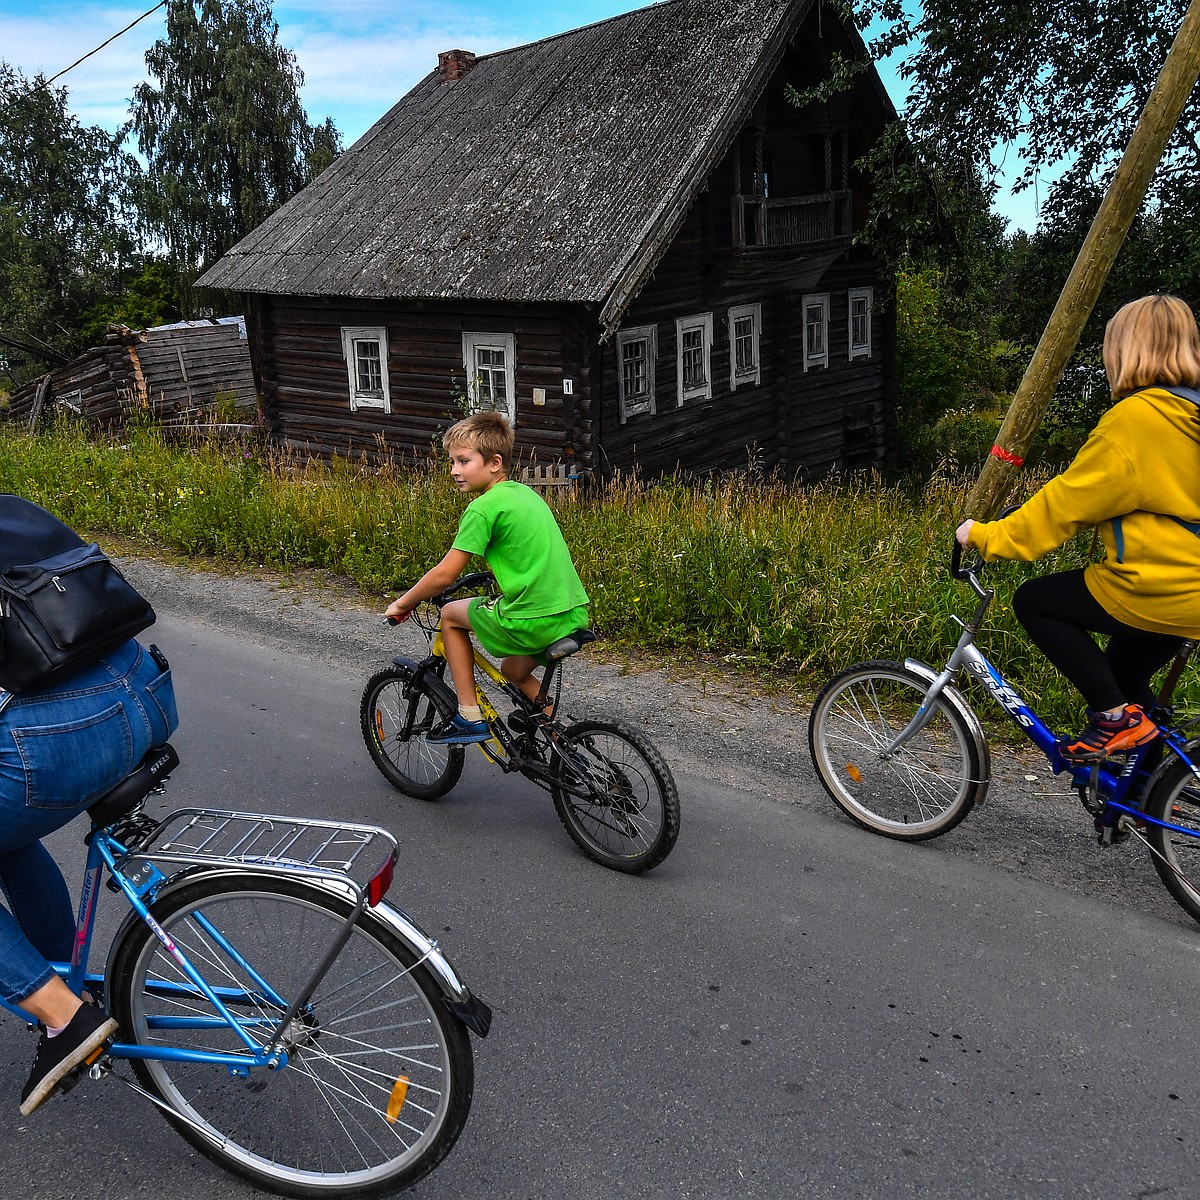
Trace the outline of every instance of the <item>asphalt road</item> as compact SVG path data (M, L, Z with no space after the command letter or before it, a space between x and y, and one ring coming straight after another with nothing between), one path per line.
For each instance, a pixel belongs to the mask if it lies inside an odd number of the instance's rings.
M175 740L184 761L163 800L170 806L197 803L381 822L399 835L403 860L390 898L440 938L460 973L496 1010L492 1035L476 1043L476 1100L458 1147L411 1195L495 1200L726 1197L1055 1197L1196 1196L1199 1088L1188 1052L1200 981L1200 931L1184 919L999 869L949 843L904 847L857 830L816 801L797 804L682 770L683 831L673 855L648 877L630 878L600 869L576 852L543 792L507 779L472 754L459 788L435 805L398 797L370 765L357 730L358 695L372 664L337 665L167 614L153 633L174 662L183 726ZM34 1041L9 1017L0 1034L0 1091L12 1105L0 1136L6 1194L56 1198L170 1196L177 1200L260 1195L194 1154L144 1102L114 1079L82 1086L25 1121L15 1106ZM79 832L69 829L53 842L61 862L77 861Z

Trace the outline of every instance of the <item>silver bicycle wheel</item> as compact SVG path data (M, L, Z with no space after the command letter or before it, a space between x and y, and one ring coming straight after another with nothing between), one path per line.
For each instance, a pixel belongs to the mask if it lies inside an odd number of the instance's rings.
M979 745L964 715L943 695L938 700L927 724L893 753L884 752L918 710L929 683L897 662L873 661L856 665L831 680L818 696L810 715L809 746L820 780L837 805L858 824L877 833L902 840L924 840L948 832L965 818L988 784Z
M357 1197L404 1187L430 1171L450 1151L466 1120L473 1089L473 1064L467 1031L442 1003L439 990L405 944L379 920L360 917L345 948L283 1039L287 1066L248 1072L200 1062L131 1059L133 1069L146 1089L167 1107L166 1118L189 1143L224 1167L283 1195ZM167 893L151 911L168 936L213 987L255 1045L269 1044L281 1018L344 923L348 905L309 883L282 879L241 880L209 875ZM170 1046L236 1055L248 1053L244 1044L146 926L132 923L114 958L108 993L123 1038L145 1046Z
M1200 922L1200 786L1186 762L1179 761L1168 769L1147 798L1145 809L1147 815L1179 827L1181 833L1152 825L1147 826L1145 834L1154 867L1171 895L1193 920Z

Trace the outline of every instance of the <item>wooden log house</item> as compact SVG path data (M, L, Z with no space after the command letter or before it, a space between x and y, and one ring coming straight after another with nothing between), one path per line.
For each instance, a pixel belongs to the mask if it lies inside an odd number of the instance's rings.
M166 426L211 422L215 406L238 412L240 421L253 424L258 418L257 393L242 321L232 318L214 322L195 322L136 331L117 325L110 326L102 344L14 391L3 414L10 421L32 424L56 410L65 410L101 427L118 427L133 413L145 413Z
M895 114L875 71L864 72L852 93L798 111L784 93L822 79L831 56L862 53L859 34L816 0L670 0L509 51L482 56L455 49L322 175L214 264L198 283L245 294L252 359L271 431L289 445L322 455L390 452L421 461L466 405L501 407L513 418L525 462L571 464L572 473L705 473L754 465L808 478L881 464L894 445L893 308L876 264L852 238L865 213L870 184L853 166Z

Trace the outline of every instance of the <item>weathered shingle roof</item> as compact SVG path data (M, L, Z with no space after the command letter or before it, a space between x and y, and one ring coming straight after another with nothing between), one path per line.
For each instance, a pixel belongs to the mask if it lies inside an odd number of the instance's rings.
M426 77L321 176L220 259L198 282L205 286L249 292L373 298L455 298L585 302L603 305L602 318L610 328L643 282L760 92L813 0L668 0L659 4L529 45L479 58L463 79L448 84L437 70Z

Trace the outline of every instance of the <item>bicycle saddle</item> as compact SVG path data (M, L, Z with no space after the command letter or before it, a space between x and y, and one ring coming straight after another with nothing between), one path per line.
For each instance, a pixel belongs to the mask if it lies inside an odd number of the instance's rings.
M96 827L105 827L135 809L147 795L166 779L180 762L177 752L168 742L149 751L137 768L127 777L90 806L87 811Z
M558 661L577 652L585 645L595 640L595 634L589 629L578 629L569 635L558 640L546 649L545 653L548 662Z

